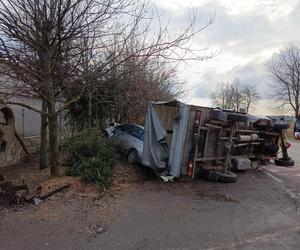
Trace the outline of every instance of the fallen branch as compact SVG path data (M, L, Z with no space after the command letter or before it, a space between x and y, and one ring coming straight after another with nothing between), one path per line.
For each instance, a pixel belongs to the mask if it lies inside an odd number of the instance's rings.
M60 192L65 189L71 186L70 185L69 183L67 184L66 184L57 188L56 188L52 190L51 191L39 196L38 198L41 200L44 200L53 195L59 192Z

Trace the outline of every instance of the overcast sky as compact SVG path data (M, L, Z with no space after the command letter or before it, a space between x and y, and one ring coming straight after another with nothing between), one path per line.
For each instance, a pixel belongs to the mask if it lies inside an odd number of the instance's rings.
M294 43L299 44L300 40L299 28L300 24L300 0L183 0L154 0L160 13L166 18L170 17L171 21L171 29L182 26L189 10L187 9L192 8L196 10L198 19L197 24L200 27L207 19L209 15L216 15L214 23L202 32L193 42L194 48L202 48L208 45L211 51L217 52L216 56L212 59L202 62L193 62L188 65L181 64L178 69L180 77L186 81L186 88L193 88L189 95L185 97L185 101L200 105L210 105L209 95L214 89L215 84L219 82L232 81L235 77L239 78L242 82L255 84L263 99L256 108L255 113L262 114L278 113L279 112L271 100L269 100L270 90L269 84L271 80L266 68L266 64L272 55L289 43Z

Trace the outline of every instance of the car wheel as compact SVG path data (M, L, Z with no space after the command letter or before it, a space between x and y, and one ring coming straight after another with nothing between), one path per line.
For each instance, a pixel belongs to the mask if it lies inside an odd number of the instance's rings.
M103 134L103 138L107 138L108 140L109 136L109 135L107 131L106 130Z
M295 163L293 159L289 158L290 159L285 159L281 158L279 159L275 159L274 161L275 165L280 166L284 166L289 167L294 166Z
M138 153L136 149L131 149L129 153L128 154L127 159L130 164L137 163L138 157Z
M235 183L237 179L237 175L234 173L230 171L228 171L225 173L220 172L216 171L212 171L207 169L203 169L203 177L208 180L212 182L230 183Z

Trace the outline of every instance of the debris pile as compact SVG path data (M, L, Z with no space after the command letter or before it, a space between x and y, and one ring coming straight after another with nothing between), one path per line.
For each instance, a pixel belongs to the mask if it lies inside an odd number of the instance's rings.
M25 202L29 202L35 205L39 205L42 201L59 192L63 191L65 189L70 187L70 183L61 183L50 185L44 186L40 186L29 192L28 186L23 179L21 184L14 183L11 181L6 181L4 176L0 173L0 197L9 204L20 204Z
M3 200L10 202L8 203L13 203L20 204L25 198L28 193L28 187L24 180L23 179L21 183L14 183L10 181L6 181L4 176L1 173L0 176L0 196L4 198Z

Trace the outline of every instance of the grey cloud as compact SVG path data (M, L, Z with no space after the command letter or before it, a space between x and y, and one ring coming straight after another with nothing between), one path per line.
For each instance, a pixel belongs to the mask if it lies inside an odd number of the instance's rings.
M208 15L216 13L216 17L215 22L201 33L194 42L201 47L209 43L212 47L216 46L220 48L220 51L216 58L220 57L222 62L222 57L223 53L232 54L233 56L232 60L235 60L235 56L244 58L251 57L256 57L265 50L282 47L291 42L300 44L300 38L298 32L300 21L300 0L294 10L287 16L272 20L262 14L258 11L237 16L229 15L223 7L219 5L213 0L208 3L196 8L199 18L198 27L204 24ZM198 87L194 90L194 95L200 98L207 98L213 90L216 83L230 81L237 77L243 82L252 83L256 85L263 99L270 98L271 89L270 85L272 81L266 66L266 61L261 63L261 57L259 61L255 59L244 65L237 65L230 70L224 73L216 73L217 70L213 66L204 72L201 77ZM186 15L173 15L172 11L164 10L164 14L171 17L170 30L176 32L186 24Z
M265 98L270 98L271 92L271 85L272 81L269 73L266 66L266 62L257 63L256 61L252 61L244 65L235 67L231 70L224 73L218 74L211 70L205 73L203 76L202 85L201 83L195 92L195 95L200 98L207 98L214 90L215 85L220 82L230 82L237 78L242 82L255 85L262 98L267 99Z

